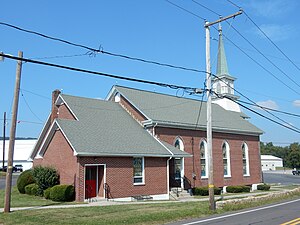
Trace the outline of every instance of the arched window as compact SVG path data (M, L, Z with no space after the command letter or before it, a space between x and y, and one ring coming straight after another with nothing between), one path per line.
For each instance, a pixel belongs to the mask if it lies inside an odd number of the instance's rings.
M203 178L207 178L208 176L208 172L207 155L207 145L205 141L202 141L200 144L200 155L201 171L201 177Z
M246 143L243 143L242 148L242 152L243 168L243 174L244 176L248 176L250 175L249 170L249 158L248 147Z
M174 164L174 168L175 178L177 180L181 179L182 174L181 173L183 165L182 164L182 158L175 158ZM183 151L184 149L183 141L179 138L177 138L174 145L175 147Z
M224 171L224 175L225 177L229 177L231 176L230 163L230 151L229 144L226 142L224 142L222 146L223 161Z

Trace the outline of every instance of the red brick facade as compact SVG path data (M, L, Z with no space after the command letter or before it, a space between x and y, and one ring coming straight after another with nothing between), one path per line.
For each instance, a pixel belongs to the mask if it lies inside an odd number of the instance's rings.
M259 136L240 135L234 134L219 133L213 132L213 148L214 180L215 186L221 187L231 185L241 185L243 184L248 185L261 182L261 171L259 143ZM156 127L155 132L158 138L167 142L170 144L174 145L175 141L178 137L183 141L184 151L190 153L193 157L184 159L184 174L191 182L193 186L206 186L208 181L206 177L201 179L200 154L200 144L202 140L206 140L206 131L200 131L168 128ZM225 140L228 143L230 148L231 177L224 177L223 170L223 163L222 146ZM250 176L244 176L243 173L242 148L243 143L247 144L249 152L249 164ZM196 176L194 180L192 176L193 172ZM169 169L172 173L172 168Z

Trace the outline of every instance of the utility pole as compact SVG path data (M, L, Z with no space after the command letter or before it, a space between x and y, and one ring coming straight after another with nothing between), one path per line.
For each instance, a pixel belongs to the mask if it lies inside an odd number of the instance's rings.
M209 172L208 177L209 199L209 206L210 210L215 210L216 208L214 196L214 179L213 162L212 141L212 119L211 96L212 92L211 87L211 75L210 54L210 26L221 22L239 15L243 13L241 9L240 11L236 13L220 19L214 22L206 22L204 26L206 31L206 83L207 105L207 133L208 167Z
M11 126L9 140L8 158L7 165L6 184L5 195L5 199L4 212L6 213L10 213L11 193L12 179L13 165L13 161L14 149L15 141L16 125L18 109L19 98L19 94L21 77L22 64L22 60L18 60L17 62L16 77L14 94L13 109L11 122ZM24 52L20 51L18 53L18 57L21 58L23 57L23 53Z
M5 133L6 129L6 112L4 112L4 118L3 122L4 120L3 129L3 156L2 169L4 170L5 155L5 141L6 137Z

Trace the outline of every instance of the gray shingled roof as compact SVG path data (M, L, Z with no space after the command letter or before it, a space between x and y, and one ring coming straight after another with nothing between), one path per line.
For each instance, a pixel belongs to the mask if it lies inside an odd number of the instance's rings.
M78 155L93 156L99 155L104 156L154 156L169 157L173 155L169 152L174 151L175 156L190 156L187 153L168 148L153 137L117 103L108 101L71 96L62 94L61 97L78 119L78 121L74 120L57 119L57 122L75 150Z
M193 99L184 98L163 94L118 86L114 86L115 90L123 95L149 119L150 119L155 123L162 125L178 127L185 127L189 129L195 128L200 108L201 107L201 111L197 127L201 129L206 129L206 102L202 102L202 107L201 105L201 101ZM213 131L221 131L235 133L258 135L264 132L255 126L248 121L242 118L245 114L226 110L216 104L212 104L212 123Z

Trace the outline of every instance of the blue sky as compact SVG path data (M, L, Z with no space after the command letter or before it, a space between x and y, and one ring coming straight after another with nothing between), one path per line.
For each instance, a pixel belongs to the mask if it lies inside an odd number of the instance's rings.
M106 51L201 70L205 70L205 38L204 21L178 8L164 0L143 1L139 0L81 1L29 1L5 1L1 3L0 21L97 49L101 46ZM300 71L287 60L258 30L244 14L222 24L224 34L231 41L224 40L229 71L232 76L236 77L235 88L254 101L267 107L298 114L300 109L300 88L295 83L300 84ZM79 56L50 58L57 56L81 55L87 53L84 49L49 40L0 25L0 51L16 56L19 50L24 51L24 57L32 59L50 57L38 60L118 75L173 84L203 88L206 74L190 72L137 62L101 54L93 56ZM37 65L25 63L22 70L21 91L18 119L17 136L30 137L38 137L43 125L49 114L51 102L51 92L55 89L62 89L63 93L94 98L105 98L111 87L115 84L176 95L176 90L96 76ZM255 0L249 1L231 0L242 7L250 17L299 68L300 66L299 24L299 0ZM1 86L0 103L0 119L6 110L10 119L15 78L16 62L6 58L0 65L0 82ZM300 135L257 116L246 110L242 110L251 117L251 122L266 132L260 137L263 142L286 143L299 142ZM169 0L172 2L210 21L216 21L219 17L190 0ZM225 0L195 0L224 16L237 12L237 8ZM211 54L212 72L216 70L217 43L214 39L218 37L217 32L212 28ZM233 28L237 30L286 74L278 70L253 49ZM276 114L289 125L300 127L299 117L293 117L280 114ZM234 43L274 75L271 75L255 63L229 41ZM288 79L287 74L293 81ZM282 80L284 84L277 80Z

